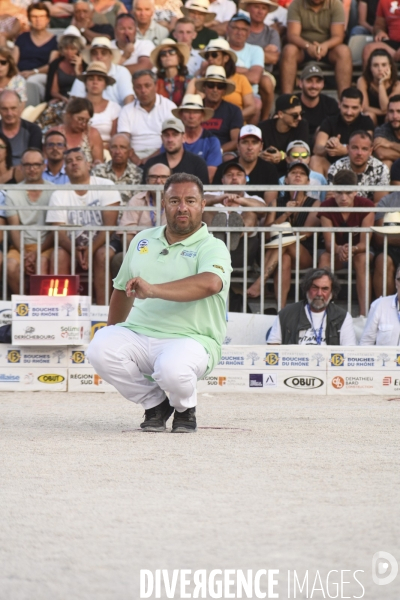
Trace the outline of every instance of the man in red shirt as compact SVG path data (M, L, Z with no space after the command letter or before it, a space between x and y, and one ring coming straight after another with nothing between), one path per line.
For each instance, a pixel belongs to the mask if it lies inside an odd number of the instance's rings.
M372 51L379 48L384 49L393 57L396 62L400 61L400 3L396 0L379 0L373 31L374 35L374 42L366 45L363 52L363 62L364 68Z
M321 256L319 262L319 268L330 268L331 262L331 253L334 253L334 270L336 271L347 267L351 260L356 276L356 284L360 315L366 315L370 292L368 290L368 301L366 301L366 243L370 233L350 233L345 229L357 227L370 228L374 223L374 213L367 210L374 207L373 201L356 195L357 191L334 192L334 197L326 200L321 204L321 208L330 207L334 208L341 207L344 212L324 212L318 213L322 227L343 227L343 232L335 232L334 243L331 232L323 232L326 250ZM354 186L358 185L357 175L351 170L344 169L337 172L333 179L333 185L343 185ZM365 212L349 212L345 210L351 207L365 207ZM351 249L349 243L350 235L352 240Z

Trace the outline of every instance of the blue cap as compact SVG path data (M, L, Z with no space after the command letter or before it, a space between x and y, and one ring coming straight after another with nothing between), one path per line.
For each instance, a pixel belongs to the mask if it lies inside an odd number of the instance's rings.
M249 25L251 25L250 17L247 15L243 13L237 13L231 18L230 22L244 21L245 22Z

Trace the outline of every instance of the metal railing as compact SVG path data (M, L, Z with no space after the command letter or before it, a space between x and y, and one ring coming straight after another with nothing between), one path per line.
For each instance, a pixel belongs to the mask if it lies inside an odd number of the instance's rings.
M92 226L83 224L82 225L57 227L50 225L38 226L6 225L2 227L3 239L2 298L7 299L7 251L10 245L9 234L12 230L21 232L21 255L19 285L20 293L23 293L25 284L24 263L24 231L36 232L37 253L40 257L42 244L41 237L42 232L54 232L54 274L58 274L59 231L67 231L73 239L76 232L84 230L89 233L88 269L87 274L89 295L93 295L93 238L100 231L104 231L106 239L105 246L106 257L105 264L105 288L106 304L108 304L111 289L110 272L110 237L119 227ZM259 275L263 281L265 272L265 254L262 250L266 242L266 236L272 231L276 232L276 224L273 228L262 226L237 228L227 227L209 227L210 232L222 232L226 234L228 248L232 232L240 231L243 235L243 266L239 274L235 273L232 281L242 283L243 305L243 313L247 310L247 289L249 281L248 247L250 235L258 234L260 238ZM138 192L151 190L155 192L155 205L139 207L121 206L116 207L80 206L79 211L136 211L154 211L157 226L161 224L162 209L161 202L162 186L128 185L114 184L113 191L129 191L132 195ZM243 189L247 192L286 191L358 191L359 187L343 186L309 186L302 188L295 186L247 186ZM294 286L295 302L300 298L300 235L306 232L304 228L293 227L292 230L296 237L296 262L294 270ZM313 244L312 266L317 267L319 250L317 243L318 233L331 232L333 248L335 241L335 234L344 230L340 228L307 227L307 232L312 232ZM277 310L280 310L282 303L282 258L283 252L282 233L280 231L278 241L277 296ZM51 184L35 185L35 190L87 190L89 186L66 184L56 188ZM273 213L286 212L286 207L265 206L255 209L251 207L240 207L241 212ZM352 299L353 266L350 260L345 275L348 288L347 307L351 313ZM369 306L370 270L370 236L367 236L366 261L366 305ZM323 208L319 207L290 207L290 212L343 212L343 208ZM346 208L346 212L378 213L393 212L393 208L376 207L370 208ZM204 193L238 192L238 186L204 186ZM124 229L121 238L123 256L128 248L127 237L130 233L142 231L143 225ZM351 253L353 233L372 232L367 228L345 228L349 238L349 248ZM31 190L32 186L20 184L11 186L0 184L0 190ZM71 243L71 274L76 274L76 253L75 244ZM263 313L265 299L264 286L261 286L261 293L259 299L259 311ZM388 240L385 235L383 247L384 263L387 264ZM18 208L18 211L29 210L48 211L49 207L30 207ZM384 268L382 294L386 296L387 284L387 272ZM396 186L381 186L378 191L398 191ZM109 186L90 186L91 191L109 189ZM73 210L78 207L58 206L54 210ZM334 272L335 254L331 253L331 268ZM224 207L224 212L237 211L237 207ZM364 191L377 191L373 186L363 186ZM205 211L217 212L221 209L210 206ZM36 273L41 274L40 260L37 260Z

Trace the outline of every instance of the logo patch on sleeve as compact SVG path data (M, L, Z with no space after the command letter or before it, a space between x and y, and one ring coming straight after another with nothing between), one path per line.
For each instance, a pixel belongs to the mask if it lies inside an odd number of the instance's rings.
M225 273L225 271L223 267L219 265L214 264L213 267L220 270L224 273Z
M148 253L148 245L149 243L147 239L141 239L137 245L137 250L142 254Z

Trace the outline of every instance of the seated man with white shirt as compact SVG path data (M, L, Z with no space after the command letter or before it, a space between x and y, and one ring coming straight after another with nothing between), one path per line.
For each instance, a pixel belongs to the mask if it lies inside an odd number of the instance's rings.
M395 280L396 294L378 298L371 305L367 320L360 341L360 346L400 346L400 321L399 317L400 295L400 265L398 265L395 274Z
M113 48L109 39L104 37L98 37L93 39L92 45L88 48L84 49L81 54L83 60L88 64L95 61L103 62L106 66L108 75L115 80L114 84L106 87L103 94L103 98L110 101L113 101L122 106L133 101L134 97L131 75L127 68L119 64L121 56L118 48ZM86 97L85 83L76 78L70 92L70 96L81 97Z
M136 71L132 78L136 100L123 108L120 114L118 122L118 132L130 134L132 152L130 158L136 165L144 164L147 159L157 154L162 144L161 136L162 124L166 119L172 118L172 109L176 108L175 104L168 99L156 93L156 86L157 76L150 70Z
M150 55L155 46L151 40L136 40L136 24L133 16L128 13L123 13L117 16L114 30L116 39L111 41L111 46L118 49L121 53L120 64L127 68L132 75L137 71L147 69L152 69L152 64L150 59Z
M267 338L267 344L302 345L332 345L353 346L357 345L351 314L331 301L336 299L340 290L340 286L337 276L328 269L324 268L311 268L304 275L301 286L305 299L287 306L279 312L276 318Z
M57 190L51 195L46 222L58 226L112 226L116 226L118 215L118 209L111 211L84 210L84 207L103 206L118 206L122 203L120 193L113 188L105 190ZM75 243L77 263L83 271L88 271L89 259L89 231L83 229L76 231L70 236L66 231L59 231L58 270L54 271L54 252L51 258L50 272L61 274L69 274L71 270L71 254L72 246L71 237ZM113 181L90 175L90 166L80 148L73 148L65 151L65 170L72 184L115 186ZM94 274L93 278L96 303L103 306L106 302L105 292L106 236L106 231L94 232L92 240L93 268ZM109 260L113 257L114 251L110 246L109 251ZM68 210L57 208L69 206Z

